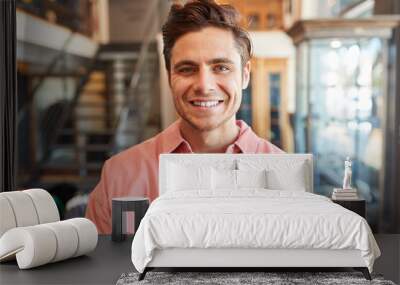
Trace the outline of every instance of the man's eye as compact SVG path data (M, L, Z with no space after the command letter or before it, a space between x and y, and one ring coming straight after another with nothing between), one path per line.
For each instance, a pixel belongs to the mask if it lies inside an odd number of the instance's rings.
M214 66L214 71L221 73L225 73L231 70L230 69L228 66L222 65L216 65L218 66Z
M177 69L178 73L183 74L190 74L194 72L194 67L182 67Z

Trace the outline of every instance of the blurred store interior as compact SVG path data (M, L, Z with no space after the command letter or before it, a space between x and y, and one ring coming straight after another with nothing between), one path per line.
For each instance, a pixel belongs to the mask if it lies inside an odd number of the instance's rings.
M330 196L333 188L342 184L344 159L349 156L353 161L353 183L367 203L367 218L374 232L400 233L400 0L220 0L236 7L242 13L242 25L250 31L254 50L252 61L251 85L245 90L238 118L250 124L258 135L268 139L289 153L314 153L314 188L317 193ZM64 218L84 215L88 195L98 182L103 162L112 155L143 141L164 129L177 118L170 95L162 54L161 27L172 3L184 1L150 0L17 0L18 150L18 188L43 187L52 193Z

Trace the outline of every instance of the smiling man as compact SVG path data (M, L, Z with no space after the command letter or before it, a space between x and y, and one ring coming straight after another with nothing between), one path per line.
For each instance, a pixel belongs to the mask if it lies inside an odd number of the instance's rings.
M169 74L169 79L176 109L181 118L180 126L181 134L188 142L193 152L225 152L227 147L237 139L241 128L236 124L235 115L240 106L242 93L242 89L249 84L250 64L249 60L242 67L242 61L232 32L217 27L211 26L197 31L186 33L177 39L172 50Z
M247 33L239 25L237 12L230 6L217 4L213 1L191 1L185 5L173 5L167 21L163 27L164 57L175 107L180 118L164 131L152 138L112 157L104 164L100 181L90 196L86 216L96 224L100 233L111 233L111 201L113 197L132 196L144 196L152 200L158 196L158 163L160 153L282 153L280 149L258 136L242 121L236 121L236 115L241 103L242 91L249 84L250 70L251 42Z

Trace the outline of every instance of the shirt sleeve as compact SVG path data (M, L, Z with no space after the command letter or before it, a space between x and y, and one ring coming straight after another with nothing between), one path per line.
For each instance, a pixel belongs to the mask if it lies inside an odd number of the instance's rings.
M103 167L100 180L96 187L89 196L88 205L86 211L86 218L90 219L96 226L99 234L111 234L111 212L108 194L108 188L110 187L108 183L108 162L106 161Z

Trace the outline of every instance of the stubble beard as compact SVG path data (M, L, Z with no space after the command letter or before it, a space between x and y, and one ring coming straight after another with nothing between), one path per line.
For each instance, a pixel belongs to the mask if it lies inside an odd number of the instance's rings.
M226 123L231 119L233 115L232 115L221 121L217 121L216 123L204 124L196 124L194 120L193 120L189 117L183 114L180 114L181 118L194 129L201 132L206 132L211 131L217 129ZM206 120L208 119L206 118L205 118Z

